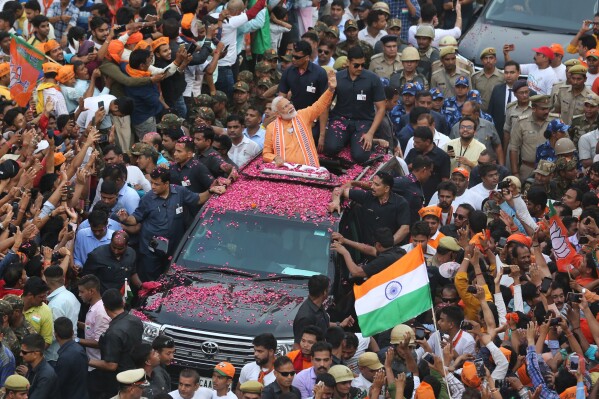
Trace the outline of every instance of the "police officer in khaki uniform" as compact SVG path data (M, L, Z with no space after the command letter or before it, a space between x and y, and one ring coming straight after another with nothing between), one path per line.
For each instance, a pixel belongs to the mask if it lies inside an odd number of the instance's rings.
M456 65L461 68L467 70L471 75L475 72L473 62L460 55L457 41L454 37L450 36L446 36L441 38L438 45L439 51L445 47L455 47L456 51ZM443 66L440 60L432 62L432 72L443 69Z
M443 69L433 72L430 84L430 86L439 88L443 94L445 98L453 97L456 95L454 87L454 84L457 78L464 77L469 80L471 75L468 71L461 68L456 65L456 47L449 46L441 49L440 53Z
M146 378L145 372L143 368L138 369L134 369L121 372L117 374L116 378L119 384L119 393L111 399L137 398L146 399L142 395L144 388L148 386L149 384Z
M346 37L346 41L342 42L337 45L335 54L335 58L342 56L347 56L347 50L352 47L358 45L362 48L365 56L367 67L369 64L371 59L374 52L374 48L368 43L362 40L358 39L358 23L354 20L347 20L344 25L344 33Z
M585 134L594 130L599 129L599 96L592 92L585 98L584 102L583 113L574 117L571 124L573 133L571 139L577 147L579 139Z
M517 100L510 103L506 106L506 113L504 127L504 142L509 143L510 136L514 122L521 116L525 114L529 116L532 112L532 108L530 102L530 89L528 88L526 80L519 79L512 85L512 90Z
M486 112L487 111L493 88L497 85L505 82L504 75L496 67L496 50L491 47L483 49L479 57L483 65L483 69L473 74L471 80L472 88L479 91L482 99L481 109Z
M385 78L390 78L391 75L402 68L401 60L397 48L397 36L385 35L380 40L383 45L383 52L372 56L369 69L380 77Z
M5 381L4 386L2 390L4 394L3 399L16 399L26 397L30 387L30 384L26 377L16 374L7 377Z
M417 69L420 59L419 51L413 47L407 47L402 52L400 56L402 66L401 70L394 72L390 78L390 84L393 88L400 89L407 83L419 83L425 90L429 90L429 84L427 78L421 74L418 73Z
M572 122L574 116L582 115L584 111L584 102L588 95L593 92L585 86L587 70L587 68L582 65L578 65L570 68L569 72L571 85L563 86L558 89L553 105L552 112L560 115L564 123L569 124Z
M510 156L511 170L514 175L517 171L521 181L525 181L535 169L536 153L537 147L545 142L544 133L549 123L550 95L537 95L530 98L532 105L532 113L529 115L523 115L518 118L514 124L511 132L510 145Z
M564 64L566 67L566 81L558 81L554 82L550 95L551 96L552 104L555 102L555 97L557 94L558 90L562 87L570 85L570 76L571 76L569 72L572 67L577 65L581 65L581 62L577 59L569 59Z

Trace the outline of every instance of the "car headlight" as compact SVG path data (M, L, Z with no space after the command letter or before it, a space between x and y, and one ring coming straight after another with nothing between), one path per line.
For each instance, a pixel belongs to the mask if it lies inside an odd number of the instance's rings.
M276 356L283 356L285 355L292 350L294 342L294 340L293 339L289 339L287 340L279 340L277 341L277 345Z
M148 342L150 343L160 334L161 326L161 325L156 323L145 321L143 321L143 328L144 326L142 337L142 341Z

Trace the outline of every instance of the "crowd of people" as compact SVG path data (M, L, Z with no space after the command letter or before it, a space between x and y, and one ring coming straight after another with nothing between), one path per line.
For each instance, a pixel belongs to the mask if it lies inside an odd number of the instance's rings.
M522 65L509 57L519 42L482 49L477 65L459 55L458 39L473 18L476 2L469 0L342 0L322 1L109 0L1 1L0 6L0 278L0 384L5 398L62 399L218 398L229 399L577 398L599 397L599 295L599 145L599 15L590 14L570 43L540 43L530 51L534 62ZM344 156L354 166L368 163L382 154L396 161L404 173L377 172L369 182L349 182L331 191L330 213L354 206L361 221L357 239L333 231L331 246L349 275L348 284L359 284L394 265L413 248L423 248L434 308L371 337L363 336L353 308L342 314L327 305L331 281L321 274L309 278L308 295L293 320L294 349L282 355L273 334L258 334L253 341L255 360L239 368L228 362L215 363L210 388L203 386L197 370L183 369L174 382L168 371L177 349L173 339L163 334L145 343L143 321L129 310L128 293L141 297L155 290L188 226L208 199L234 189L241 167L259 159L275 168L294 163L320 169L322 160ZM20 72L13 53L17 43L45 56L30 102L18 105L11 87ZM503 54L503 70L495 66Z

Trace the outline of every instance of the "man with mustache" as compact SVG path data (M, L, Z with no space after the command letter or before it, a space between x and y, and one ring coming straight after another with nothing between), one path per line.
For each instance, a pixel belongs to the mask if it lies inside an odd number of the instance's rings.
M264 333L255 337L253 341L254 355L255 361L244 365L241 370L236 394L240 399L242 396L242 392L240 389L240 385L248 381L259 381L264 387L274 382L276 379L274 372L275 355L277 347L277 339L270 333Z
M321 341L314 344L311 351L312 361L313 367L303 370L299 373L298 373L293 381L292 385L300 390L301 394L301 399L305 399L313 396L313 390L317 377L328 372L332 364L332 347L328 342Z
M288 99L281 96L274 99L271 106L277 115L276 119L266 127L266 133L263 152L263 158L265 162L273 162L278 166L286 162L319 167L319 161L312 133L312 122L322 113L327 110L332 100L337 84L335 72L330 71L328 75L328 88L313 105L304 109L297 111L293 105Z

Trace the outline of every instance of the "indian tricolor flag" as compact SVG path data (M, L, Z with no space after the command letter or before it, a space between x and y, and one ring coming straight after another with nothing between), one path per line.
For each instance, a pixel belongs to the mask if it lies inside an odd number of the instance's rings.
M359 325L363 335L368 337L389 329L403 322L418 316L432 307L432 303L426 266L422 249L419 245L393 264L381 272L369 278L361 285L354 285L355 301L355 308L358 318Z

